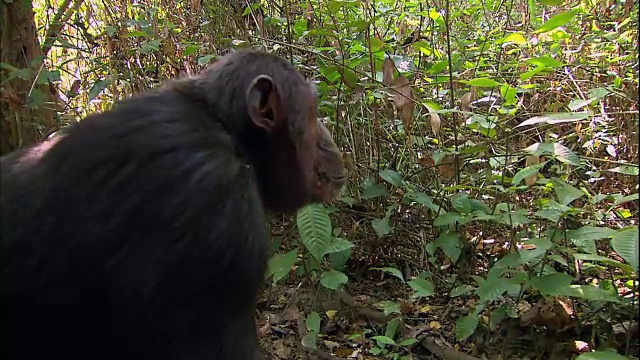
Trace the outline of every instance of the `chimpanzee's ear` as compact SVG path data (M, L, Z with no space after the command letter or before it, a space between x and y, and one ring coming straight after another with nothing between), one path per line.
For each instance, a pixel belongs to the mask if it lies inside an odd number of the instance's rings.
M271 77L264 75L260 75L251 81L246 94L246 103L248 108L248 112L252 120L255 125L268 131L276 129L284 120L284 112L282 107L280 95Z

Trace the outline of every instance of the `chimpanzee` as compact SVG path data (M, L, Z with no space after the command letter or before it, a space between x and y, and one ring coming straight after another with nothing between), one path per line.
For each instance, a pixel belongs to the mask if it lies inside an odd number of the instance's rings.
M183 359L242 360L255 358L258 346L254 318L256 295L264 279L267 249L264 211L291 212L309 203L324 202L334 198L347 178L339 150L325 128L316 120L317 93L293 66L280 57L251 49L228 54L197 76L171 81L163 87L119 102L111 110L91 115L70 127L66 134L35 147L2 159L1 208L1 270L0 297L4 311L0 321L8 332L0 342L7 359Z

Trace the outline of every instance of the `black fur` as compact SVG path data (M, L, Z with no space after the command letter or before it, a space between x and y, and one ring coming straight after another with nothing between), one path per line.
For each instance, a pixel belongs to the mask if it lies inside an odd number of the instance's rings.
M317 144L298 144L296 138L305 132L303 109L308 100L295 100L295 94L308 84L281 58L256 52L245 52L229 56L197 79L181 80L164 88L119 102L111 111L90 116L75 125L49 149L24 151L2 158L0 300L5 311L0 321L9 333L0 342L9 360L24 359L254 359L257 344L254 316L256 297L265 272L267 239L264 229L263 198L282 198L283 204L273 203L275 210L295 209L313 200L310 184L302 184L305 160L295 157L298 146L313 147ZM263 133L251 126L243 96L247 85L257 72L272 75L285 103L288 135ZM338 173L333 189L339 188L344 180ZM237 73L232 69L244 66L250 71ZM293 194L281 193L288 188L295 190ZM284 148L294 152L281 154Z

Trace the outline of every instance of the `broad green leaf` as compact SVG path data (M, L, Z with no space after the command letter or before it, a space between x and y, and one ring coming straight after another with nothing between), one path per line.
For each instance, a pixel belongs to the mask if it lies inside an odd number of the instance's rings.
M434 220L433 225L436 226L442 226L449 225L453 224L461 219L461 215L457 213L445 213L440 215Z
M614 195L615 201L612 206L617 206L630 201L635 201L639 200L639 195L640 194L637 193L626 196L623 196L619 194Z
M584 353L578 356L575 360L630 360L629 358L621 355L615 352L603 351L596 351L594 352Z
M385 336L392 339L394 338L397 332L398 327L401 323L401 319L398 317L396 317L387 322L385 329Z
M540 26L534 33L542 33L550 31L565 25L575 17L578 11L574 9L570 11L558 14L554 16Z
M395 341L392 339L386 336L378 335L380 336L375 336L371 338L374 340L379 344L377 345L382 347L385 345L395 345Z
M582 239L597 240L614 236L617 232L616 230L604 227L584 226L574 230L567 230L567 237L571 239Z
M433 284L429 281L425 279L413 279L408 282L409 286L415 291L414 297L418 298L419 297L431 297L434 293L434 288Z
M590 116L586 113L554 113L552 114L547 114L540 116L535 116L515 126L519 127L537 124L541 123L552 124L565 123L570 122L574 122L586 119Z
M504 44L513 43L519 45L523 45L528 43L527 39L524 37L522 33L518 32L513 32L502 38L496 41L496 44L500 45Z
M544 163L535 164L524 168L517 172L513 178L512 183L512 185L516 186L517 185L524 179L531 176L538 174L541 168L545 166L546 162L542 162Z
M406 196L416 202L430 209L435 212L442 211L442 210L439 206L434 203L431 197L427 195L423 192L411 192L406 194Z
M339 271L333 270L323 272L320 279L320 283L325 287L334 290L338 290L344 285L348 282L348 277L343 273Z
M570 296L587 300L596 301L606 301L619 303L620 301L616 296L605 290L601 288L590 285L570 285L565 289L561 289L555 294L549 294L555 296Z
M329 258L331 266L334 270L343 271L347 262L350 257L352 252L351 248L338 252L334 252L329 254Z
M453 263L457 263L457 261L462 252L463 245L461 240L459 234L452 232L444 232L434 242L436 246L442 249L444 253Z
M380 302L376 304L376 307L380 308L386 316L394 313L401 314L401 304L398 302L386 300Z
M327 248L326 250L326 254L330 254L335 253L342 252L349 249L353 248L355 245L347 239L335 237Z
M418 340L413 338L407 338L409 339L402 340L402 341L398 343L398 346L410 346L418 342ZM410 357L409 359L411 359Z
M457 340L461 341L467 338L472 335L475 331L478 325L479 321L479 316L472 313L460 318L456 323L455 335Z
M383 197L388 195L387 189L384 185L380 184L369 183L366 187L365 187L361 196L362 199L367 200L365 199L370 199L378 197Z
M451 203L455 210L463 214L468 214L472 212L472 205L470 199L469 199L467 194L460 194L462 195L455 196L451 201Z
M301 237L301 241L304 245L315 258L320 261L329 249L332 241L331 226L331 222L326 210L321 204L310 204L298 211L297 218L297 226Z
M502 84L490 78L476 78L466 81L465 81L468 85L478 87L494 87L499 86Z
M613 237L611 244L613 248L628 264L632 266L635 271L638 271L639 267L639 259L640 255L639 246L640 248L639 241L638 226L632 226L618 231Z
M479 297L480 302L484 303L501 299L504 293L510 289L512 285L507 278L496 277L487 279L484 283L480 284L476 290L476 293Z
M298 249L295 249L285 254L276 254L269 260L268 265L268 270L266 274L273 275L273 283L275 284L286 276L298 260Z
M572 165L580 166L580 159L576 154L566 147L559 143L536 143L522 150L538 156L545 154L549 154L554 156L560 161Z
M540 56L542 57L537 57L526 60L526 63L530 64L547 69L551 69L559 67L563 65L563 63L562 63L550 56Z
M635 270L631 266L610 258L603 256L595 254L573 254L573 259L580 261L592 261L601 263L608 266L612 266L620 269L628 274L633 272Z
M402 274L398 269L391 267L385 267L381 268L371 268L371 270L379 270L389 274L396 277L402 281L404 282L404 279Z
M303 337L302 342L303 346L307 348L315 348L318 334L320 329L320 317L318 313L314 311L309 314L306 319L305 324L308 331L306 335Z
M539 0L543 5L552 6L558 6L562 4L562 0Z
M105 80L99 80L95 82L91 88L88 93L88 100L90 101L94 99L98 96L100 92L110 85L111 81L109 79Z
M198 58L197 60L197 64L200 65L204 65L208 63L213 59L216 58L216 55L209 54Z
M379 172L382 179L393 185L397 187L401 187L403 183L402 177L395 171L390 169L386 169Z
M621 165L623 166L618 166L607 170L607 171L624 174L627 175L638 176L639 174L639 167L635 165L631 165L627 166L625 165Z
M305 323L306 327L308 331L315 331L319 333L321 320L319 315L317 312L313 311L307 317Z
M378 219L374 219L371 224L378 237L383 237L390 234L392 230L392 229L389 223L390 217L388 213L384 218Z
M563 205L569 205L573 201L585 195L581 190L575 188L564 181L555 177L550 179L551 183L553 184L553 188L559 201Z
M540 277L535 277L531 279L529 283L535 288L542 293L549 295L554 294L558 291L567 287L571 285L573 279L570 275L563 273L557 273L553 274Z
M537 211L534 215L554 222L558 222L564 215L571 211L571 208L565 205L560 204L552 199L544 205L541 210Z

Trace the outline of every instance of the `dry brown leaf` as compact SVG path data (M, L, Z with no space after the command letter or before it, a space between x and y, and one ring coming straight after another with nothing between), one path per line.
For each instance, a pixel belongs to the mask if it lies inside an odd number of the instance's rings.
M437 169L442 181L447 182L451 180L455 176L454 155L448 154L441 160L439 164L437 164Z
M429 111L431 128L433 133L437 136L441 125L441 120L439 116L432 108L427 105L427 110Z
M540 158L537 156L527 156L525 162L525 167L528 167L540 163ZM525 178L525 184L529 187L533 186L537 181L537 174Z
M383 83L388 86L391 85L394 79L395 66L393 61L389 58L385 58L382 71L383 73Z
M400 117L403 123L405 133L409 133L411 128L413 117L413 112L415 105L412 101L410 103L404 106L400 111Z
M395 109L401 109L410 103L413 103L412 91L408 80L404 76L400 75L391 83L391 88L393 89L394 97L393 96Z
M311 1L310 0L307 4L307 7L305 17L307 21L307 29L310 30L313 28L314 22L314 18L313 7L311 3Z
M360 85L357 85L356 88L355 92L352 98L349 103L351 104L355 104L357 102L362 98L364 91L364 87Z
M404 36L406 29L406 18L402 18L398 27L398 34L397 39L402 39Z
M285 344L285 339L278 339L273 342L273 352L278 358L283 359L290 359L291 357L291 351L292 351L291 347Z
M460 99L461 105L461 109L464 111L470 112L471 111L470 104L472 100L470 92L466 92Z

